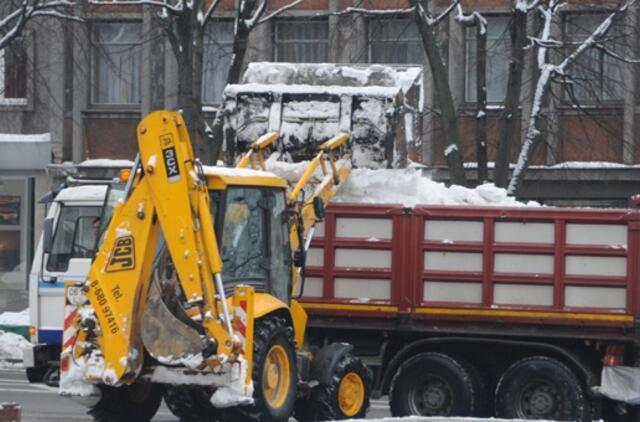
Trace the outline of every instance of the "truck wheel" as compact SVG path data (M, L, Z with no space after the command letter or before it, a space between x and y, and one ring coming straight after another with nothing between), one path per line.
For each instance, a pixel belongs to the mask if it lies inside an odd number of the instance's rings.
M275 316L268 316L255 321L253 365L254 404L250 406L239 406L234 408L226 409L221 413L224 420L236 422L243 421L276 422L287 421L293 412L297 391L297 370L292 327L288 325L285 319Z
M520 360L507 369L500 379L496 391L496 416L502 418L567 420L578 421L590 420L589 415L589 408L580 379L564 364L554 359L542 356L535 356Z
M369 405L369 400L372 381L372 373L359 358L347 352L337 364L329 385L318 385L311 390L311 394L309 398L298 400L295 407L295 418L300 422L305 422L348 419L353 418L364 418Z
M477 413L480 406L477 388L471 374L455 359L445 354L429 352L419 354L412 357L400 366L391 383L390 398L390 408L392 415L397 417L413 415L428 416L471 416Z
M164 397L165 402L173 414L179 418L180 422L213 422L219 419L220 411L208 402L213 392L211 389L205 388L170 387L165 390Z
M60 371L58 365L51 365L44 375L43 377L43 381L47 386L54 387L59 387L60 375Z
M30 367L26 368L26 374L27 378L30 383L39 383L43 381L43 378L49 368L48 366L40 366L38 367Z
M100 385L100 390L102 395L98 403L87 412L93 417L95 422L149 422L157 412L162 400L162 389L158 384L144 383L128 386L118 387L118 388Z

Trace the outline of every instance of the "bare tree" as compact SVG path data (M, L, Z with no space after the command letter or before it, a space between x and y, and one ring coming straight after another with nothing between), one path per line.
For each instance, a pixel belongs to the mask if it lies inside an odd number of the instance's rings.
M181 108L192 139L200 141L200 156L206 156L215 163L222 140L222 112L218 111L213 130L204 122L202 109L203 63L205 28L207 24L214 24L215 14L222 2L220 0L90 0L90 4L99 6L104 5L141 5L159 9L159 15L162 19L164 32L170 44L178 66L178 107ZM247 47L249 35L254 28L302 3L305 0L293 0L286 5L268 13L269 0L243 0L236 12L232 60L226 83L234 83L239 81ZM206 151L213 146L212 150Z
M532 106L521 150L508 189L509 195L517 195L522 183L523 177L528 167L530 159L536 145L539 141L541 131L539 126L542 116L542 107L548 92L550 84L555 80L561 83L571 83L571 75L570 68L582 54L591 48L603 48L606 37L612 27L615 17L625 12L637 0L629 0L625 1L606 17L594 31L571 52L562 59L558 64L550 63L548 53L550 48L567 47L563 43L552 38L551 33L552 24L559 14L559 9L564 5L558 0L548 0L547 4L537 7L543 19L543 25L539 36L530 38L531 42L537 47L537 64L539 73L532 102Z
M16 38L21 36L28 22L36 18L43 17L51 17L65 19L78 19L70 11L75 2L71 0L5 0L0 7L0 50L4 49L10 42Z
M524 55L527 42L527 13L538 5L539 0L514 0L512 10L512 21L509 29L511 44L507 87L507 91L499 121L499 133L497 142L495 162L494 183L502 188L507 186L512 146L516 137L517 117L520 104L521 91L524 66Z
M476 33L476 128L475 133L478 180L481 183L489 180L488 170L487 137L487 99L486 64L487 42L487 21L479 12L475 11L467 15L463 13L462 7L458 4L458 13L455 19L466 27L476 27Z

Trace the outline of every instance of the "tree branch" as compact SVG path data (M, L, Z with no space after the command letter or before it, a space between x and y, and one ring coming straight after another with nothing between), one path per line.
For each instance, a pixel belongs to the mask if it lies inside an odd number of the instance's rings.
M377 16L400 15L411 14L415 12L416 8L412 7L403 9L369 9L354 7L348 7L343 10L335 12L319 13L315 14L314 17L341 16L352 14L360 14L368 16Z
M305 1L306 0L295 0L290 3L280 8L258 20L256 24L256 26L266 22L275 17L286 11L291 9Z
M202 20L201 25L204 27L215 11L221 2L223 0L213 0L203 17Z
M88 4L100 6L103 5L122 5L126 6L137 5L147 6L162 7L174 14L177 14L182 12L184 8L184 4L183 0L180 0L179 4L173 5L166 0L163 1L159 0L92 0L88 0Z

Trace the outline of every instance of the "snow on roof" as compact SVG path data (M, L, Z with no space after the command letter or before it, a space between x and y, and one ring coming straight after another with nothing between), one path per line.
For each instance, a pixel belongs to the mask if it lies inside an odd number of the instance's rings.
M0 133L0 143L31 143L50 142L51 138L50 133L34 134L22 134L4 133Z
M78 164L78 167L98 167L121 168L132 167L134 163L132 161L123 159L113 159L102 158L98 159L89 159L82 162Z
M27 308L22 311L18 312L6 312L0 313L0 325L23 326L29 326L29 309Z
M330 63L286 63L256 62L249 64L248 68L243 77L243 84L271 84L329 86L369 87L373 86L384 87L400 87L405 93L417 82L421 79L423 72L422 66L394 66L377 64L371 65L359 65L355 64L345 65Z
M63 189L59 192L55 199L57 201L104 201L107 190L107 185L82 185L80 186L71 187Z
M298 84L294 85L282 84L269 84L247 83L245 84L230 84L225 87L224 96L234 96L243 93L266 93L283 94L287 93L294 94L323 94L334 95L365 96L394 98L402 88L398 87L392 87L374 86L364 87L360 86L316 85Z
M263 177L274 178L278 176L270 172L263 171L250 169L246 168L234 168L215 166L203 166L203 170L205 175L210 176L233 177Z

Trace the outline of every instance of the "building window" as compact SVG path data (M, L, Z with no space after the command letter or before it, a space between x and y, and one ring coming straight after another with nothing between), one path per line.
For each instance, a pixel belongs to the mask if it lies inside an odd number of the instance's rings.
M415 22L411 19L372 19L369 23L369 61L373 63L396 64L421 64L425 62L423 43Z
M486 74L487 102L492 103L502 103L505 99L507 87L510 52L509 30L510 16L487 16L487 41ZM465 45L466 57L465 88L465 97L467 102L476 102L476 68L477 58L476 27L471 27L466 29Z
M203 78L202 94L204 104L220 104L223 90L227 82L227 77L231 62L234 37L234 22L227 22L215 21L209 23L206 27L204 37Z
M275 26L275 45L276 61L281 62L314 63L325 62L328 60L328 21L324 20L313 21L307 20L298 20L294 21L285 21L277 22Z
M141 73L142 50L141 43L141 25L137 23L94 23L93 28L93 63L94 67L93 74L93 102L97 104L140 104L141 85L140 81Z
M611 56L601 49L591 48L582 53L571 67L569 74L574 82L571 86L572 95L578 100L596 101L601 100L620 100L624 97L623 62ZM565 15L565 37L568 46L566 54L570 54L607 18L608 14L598 13L573 13ZM607 38L603 45L609 50L624 56L625 43L630 41L623 36L621 29L624 26L614 22L608 33Z
M13 41L5 48L0 51L0 104L11 104L22 105L26 104L27 94L27 56L26 43L23 38L18 38Z

